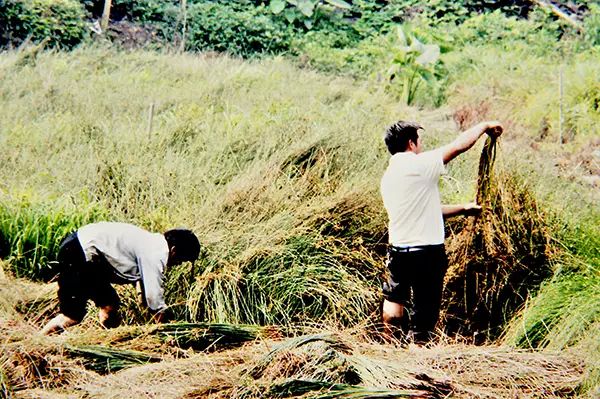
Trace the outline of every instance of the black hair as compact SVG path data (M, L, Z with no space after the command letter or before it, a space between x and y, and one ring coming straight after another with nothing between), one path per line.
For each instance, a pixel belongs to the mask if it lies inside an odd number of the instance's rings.
M407 150L411 141L416 145L418 140L418 130L423 128L418 123L403 121L398 121L387 128L384 138L387 148L391 155L393 155L399 152L403 152Z
M176 264L182 263L188 261L193 262L199 257L200 249L200 244L198 239L194 233L191 230L180 228L168 230L164 234L164 236L170 249L175 247L175 259L171 259L169 263Z

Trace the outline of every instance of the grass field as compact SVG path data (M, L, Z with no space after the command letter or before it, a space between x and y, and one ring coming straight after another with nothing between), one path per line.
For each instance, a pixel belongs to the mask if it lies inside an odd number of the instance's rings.
M594 397L599 387L600 232L599 191L591 179L597 171L597 114L580 108L565 145L558 144L555 107L534 80L525 89L518 86L536 72L524 67L501 81L512 61L497 62L491 51L477 60L490 75L457 70L447 105L436 109L405 107L375 82L354 80L300 68L282 58L247 62L222 56L119 51L95 46L66 53L20 51L0 53L0 246L4 250L0 286L0 328L3 333L2 391L17 397L314 397L326 398L439 397ZM495 331L481 346L469 345L473 338L443 335L440 342L428 348L379 344L375 335L386 244L386 220L377 187L388 158L381 137L385 127L399 118L418 121L425 126L424 141L427 148L451 141L461 125L498 117L508 128L499 144L494 171L506 211L499 220L509 245L497 254L507 265L542 274L545 279L530 279L511 297L515 281L507 279L502 296L490 298L495 307L510 302L496 318ZM36 332L57 306L47 264L54 256L61 237L84 223L104 219L130 222L155 231L183 225L195 230L203 246L201 260L172 270L166 292L177 320L163 329L152 324L128 287L120 289L126 326L102 332L92 313L83 324L58 337L39 337ZM445 202L471 201L476 195L480 145L450 166L441 188ZM586 85L574 76L579 71L586 80L598 74L591 56L564 67L574 87L570 95ZM466 223L460 220L448 225L448 249L457 248ZM549 138L540 138L539 124L547 116ZM446 290L447 303L461 302L459 293ZM476 56L466 49L462 61Z

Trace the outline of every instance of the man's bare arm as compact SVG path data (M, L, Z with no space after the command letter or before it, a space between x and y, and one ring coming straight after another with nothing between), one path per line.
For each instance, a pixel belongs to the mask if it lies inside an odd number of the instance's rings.
M462 215L466 216L470 216L477 215L481 213L481 206L474 203L465 203L467 204L447 205L442 205L442 214L444 218Z
M442 147L444 164L446 164L459 155L471 148L485 132L491 136L498 137L503 131L502 125L496 121L489 121L487 122L482 122L461 133L455 140L446 146Z

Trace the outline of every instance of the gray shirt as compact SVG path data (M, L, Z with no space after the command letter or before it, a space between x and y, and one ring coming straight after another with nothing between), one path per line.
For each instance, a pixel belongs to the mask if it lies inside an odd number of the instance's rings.
M168 245L163 235L158 233L152 233L131 224L112 222L101 222L84 226L78 230L77 235L87 261L91 261L94 256L102 255L114 269L116 275L122 280L133 283L141 282L147 305L151 310L156 311L166 308L163 288L165 267L167 263L169 252Z

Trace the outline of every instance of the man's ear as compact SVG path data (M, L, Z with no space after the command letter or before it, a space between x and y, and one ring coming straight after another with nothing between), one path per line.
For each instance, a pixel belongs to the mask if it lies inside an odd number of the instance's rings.
M411 140L409 140L408 143L407 152L415 152L418 145Z

